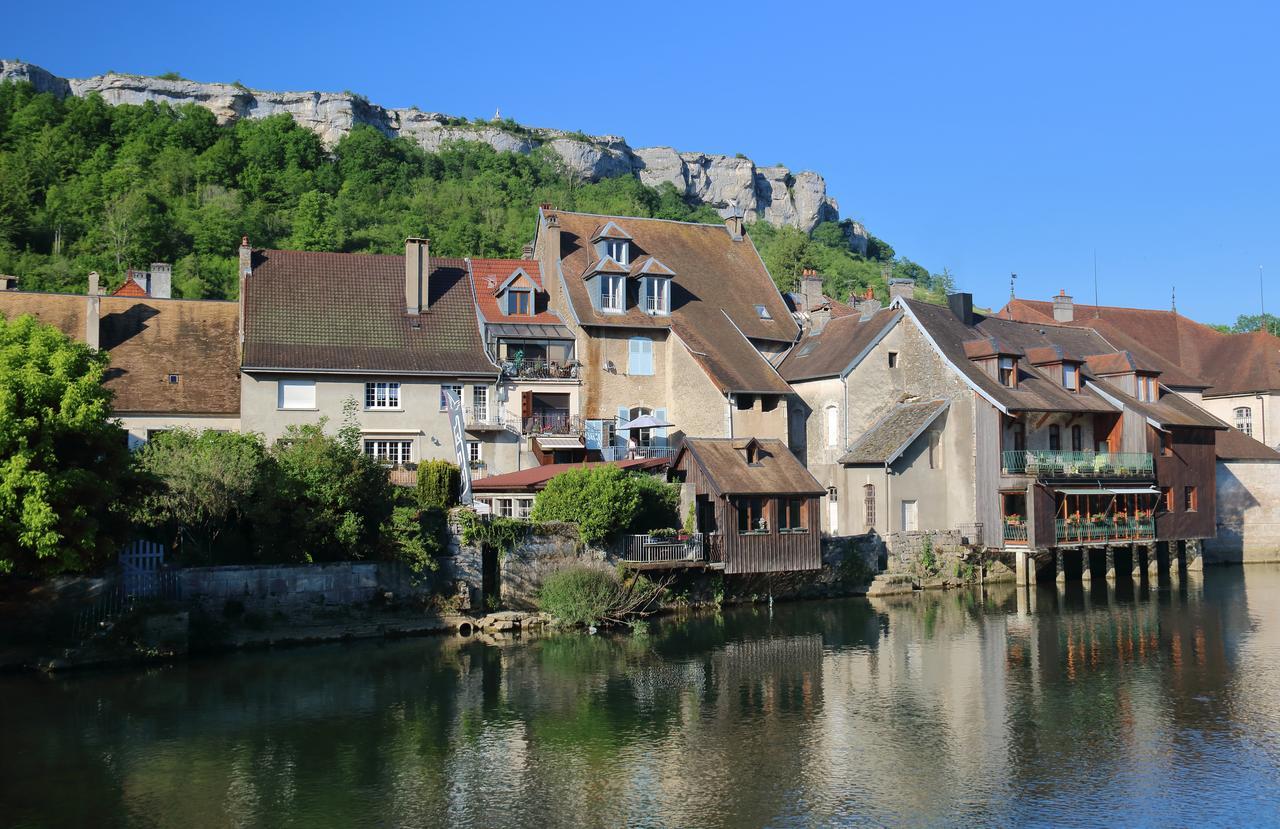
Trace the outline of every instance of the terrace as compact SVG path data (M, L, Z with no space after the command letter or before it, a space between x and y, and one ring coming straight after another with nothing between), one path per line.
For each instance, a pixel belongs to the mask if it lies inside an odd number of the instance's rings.
M1029 450L1011 450L1002 452L1002 472L1007 475L1032 475L1040 478L1079 477L1099 478L1104 477L1151 477L1153 473L1153 456L1149 453L1109 453L1105 452L1044 450L1033 449Z

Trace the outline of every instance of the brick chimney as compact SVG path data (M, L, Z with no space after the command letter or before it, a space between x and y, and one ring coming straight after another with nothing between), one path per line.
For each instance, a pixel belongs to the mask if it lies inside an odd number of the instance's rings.
M898 297L901 296L906 299L910 299L914 298L915 281L909 278L893 278L888 280L889 297L891 302Z
M561 252L561 230L559 218L553 206L549 203L542 203L540 207L540 224L535 241L535 255L542 273L543 288L547 293L549 301L554 304L559 301L560 282L556 275Z
M822 276L812 269L803 269L800 282L805 312L811 313L825 302L823 291L823 281Z
M100 349L100 298L101 294L99 282L100 278L98 272L90 272L88 276L88 284L85 329L85 340L89 347L95 350Z
M405 306L407 314L416 315L429 308L429 275L430 271L429 252L429 239L410 237L405 241Z
M157 298L171 298L172 266L168 263L151 263L147 287L149 296Z
M1073 298L1065 294L1065 290L1060 290L1060 294L1053 298L1053 315L1056 322L1072 322L1074 318L1074 313Z
M523 245L522 254L521 258L524 260L532 260L534 257L534 245L531 243Z
M745 228L745 213L738 205L736 200L730 199L726 208L721 213L732 241L740 241L744 238Z

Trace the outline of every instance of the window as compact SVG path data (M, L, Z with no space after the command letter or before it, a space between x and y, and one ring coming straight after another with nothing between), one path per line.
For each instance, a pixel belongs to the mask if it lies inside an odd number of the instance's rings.
M766 500L759 496L737 497L736 502L739 534L768 533L768 524L764 513Z
M1171 487L1160 487L1160 504L1166 512L1173 512L1174 508L1172 489Z
M479 465L483 462L481 450L481 443L478 441L467 441L466 445L468 461L470 466L474 467Z
M364 441L364 451L366 455L390 465L403 465L411 462L412 440L396 440L374 439Z
M670 280L663 278L646 278L645 283L645 309L648 314L670 314Z
M1061 451L1061 438L1060 427L1055 424L1049 427L1049 449L1053 451Z
M1083 442L1082 441L1082 430L1080 425L1073 425L1071 428L1071 445L1073 453L1082 451Z
M1158 399L1158 390L1156 378L1150 375L1136 375L1137 387L1137 392L1136 396L1139 401L1146 402L1156 402Z
M644 337L634 337L629 340L628 357L628 375L653 375L653 341Z
M819 340L815 337L805 344L800 349L796 354L796 357L804 357L810 354L819 345Z
M864 492L864 523L866 528L870 528L875 525L876 517L876 503L875 486L871 484L867 484L863 486Z
M1012 435L1013 449L1016 451L1022 451L1026 449L1025 428L1022 423L1015 423L1012 427Z
M1079 390L1079 368L1077 364L1073 363L1063 363L1063 387L1074 392Z
M489 407L488 406L488 388L485 386L473 386L473 419L477 422L484 423L488 422Z
M624 310L623 292L624 288L624 278L619 275L602 275L601 280L601 307L602 311L620 312Z
M528 519L530 516L534 499L530 498L517 498L515 506L515 517L521 519Z
M174 385L178 384L180 379L180 375L175 373L170 373L167 378L167 380L170 385Z
M897 367L898 363L898 352L894 351L888 351L888 368L893 369Z
M828 406L826 409L826 435L828 447L839 447L838 409L834 406Z
M1195 512L1198 508L1198 496L1197 487L1193 486L1184 486L1184 511L1189 512Z
M802 497L788 497L778 499L777 509L778 519L778 528L780 533L795 533L808 531L807 520L806 499Z
M291 409L312 410L316 409L316 392L314 380L279 380L278 385L278 409Z
M1252 436L1252 412L1251 407L1238 407L1234 409L1235 425L1237 429L1247 435Z
M606 244L606 255L622 265L629 265L629 242L621 240L609 240Z
M500 498L495 500L498 515L509 518L514 517L513 513L514 509L513 504L513 499L507 498Z
M631 439L635 446L640 447L648 447L652 445L652 428L635 428L628 430ZM633 420L648 415L652 415L653 411L649 408L643 407L636 407L628 410L628 419Z
M931 431L928 435L929 469L942 469L943 459L942 452L941 433L938 431Z
M370 410L375 409L400 409L400 382L366 382L365 387L365 408Z
M1000 356L998 360L999 381L1002 385L1013 388L1016 384L1016 366L1014 358L1009 356Z
M440 404L440 411L448 411L448 403L447 392L451 392L458 397L460 404L462 400L463 388L461 385L441 385Z
M754 306L760 319L769 320L772 318L767 308L763 305L758 304Z
M507 313L510 315L520 315L527 316L531 314L531 292L527 290L513 290L508 293L508 302Z

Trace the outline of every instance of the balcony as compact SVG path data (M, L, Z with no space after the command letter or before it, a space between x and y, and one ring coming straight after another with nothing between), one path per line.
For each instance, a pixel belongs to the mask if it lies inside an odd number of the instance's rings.
M568 435L577 436L582 434L584 430L584 421L578 416L559 411L550 412L535 412L522 420L522 434L531 436L544 435Z
M1018 546L1026 546L1028 543L1028 526L1025 522L1019 521L1011 521L1007 519L1003 522L1003 538L1006 544Z
M1115 542L1151 540L1155 538L1155 521L1150 518L1127 519L1097 516L1089 519L1057 519L1055 523L1055 540L1061 544L1087 544L1097 542Z
M502 408L495 406L481 407L463 406L465 428L470 431L494 431L511 428L518 424L518 420L514 418Z
M625 546L619 557L621 561L634 566L674 566L703 564L707 559L703 533L693 533L674 536L632 535L627 538Z
M1002 472L1007 475L1030 475L1042 478L1075 477L1093 478L1114 477L1151 477L1153 473L1153 456L1149 453L1113 453L1075 452L1052 450L1012 450L1002 452Z
M537 358L502 362L503 379L523 381L556 381L577 380L579 376L579 364L575 359L563 363Z
M675 455L675 449L671 447L647 446L632 447L618 446L608 446L601 449L602 459L606 461L615 461L631 459L672 459Z

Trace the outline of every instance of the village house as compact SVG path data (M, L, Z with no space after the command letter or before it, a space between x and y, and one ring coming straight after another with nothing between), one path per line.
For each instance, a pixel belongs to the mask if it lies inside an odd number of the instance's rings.
M611 462L553 463L532 466L518 471L485 477L474 482L473 487L476 502L488 508L490 514L503 517L528 518L537 494L542 491L550 480L558 475L571 470L605 464L614 465L630 471L664 475L669 463L667 459L656 458L652 459L629 459Z
M12 289L0 291L0 312L10 319L29 313L67 335L111 355L104 385L113 393L113 413L127 433L130 448L138 448L157 433L177 429L236 431L240 428L240 388L237 347L239 323L238 308L235 302L171 298L170 265L156 262L149 271L129 270L123 284L104 296L98 274L90 273L86 295L29 292Z
M519 469L519 435L504 423L497 400L499 368L485 351L470 272L466 260L431 257L427 240L410 238L402 255L345 254L251 249L246 238L240 248L243 337L241 376L242 429L260 433L269 441L281 440L290 426L325 422L331 433L344 423L344 407L353 407L364 451L394 467L409 467L429 459L457 460L445 400L446 389L460 396L466 413L466 453L473 476Z
M1280 535L1280 479L1274 450L1280 447L1280 338L1262 331L1230 335L1184 317L1176 311L1081 305L1063 291L1049 301L1013 299L997 315L1033 323L1046 323L1091 329L1116 349L1126 350L1163 369L1160 383L1235 428L1217 432L1216 451L1218 491L1217 537L1205 545L1209 561L1258 561L1279 559L1277 540Z
M794 340L799 329L745 231L742 211L731 206L723 226L565 212L543 205L539 211L535 254L549 309L574 336L579 398L573 414L582 417L583 449L604 459L673 456L685 437L786 437L789 387L773 366ZM619 428L639 419L644 426Z
M1198 555L1199 542L1214 535L1213 440L1226 425L1163 386L1159 367L1109 345L1093 330L1021 323L975 313L969 294L953 294L945 307L910 300L900 285L886 332L875 317L884 311L870 307L853 322L829 322L814 338L812 325L780 368L809 407L834 401L836 445L845 447L835 462L821 423L816 447L810 437L807 454L811 465L832 476L824 483L836 504L833 524L841 534L876 531L893 546L926 531L949 531L969 544L1011 552L1024 582L1036 570L1058 577L1087 565L1093 549L1113 572L1115 553L1149 562ZM801 352L808 342L818 341L809 355L825 360L823 337L832 330L844 338L840 325L865 328L855 342L868 343L847 356L837 375L849 391L832 391L827 368L805 377Z

